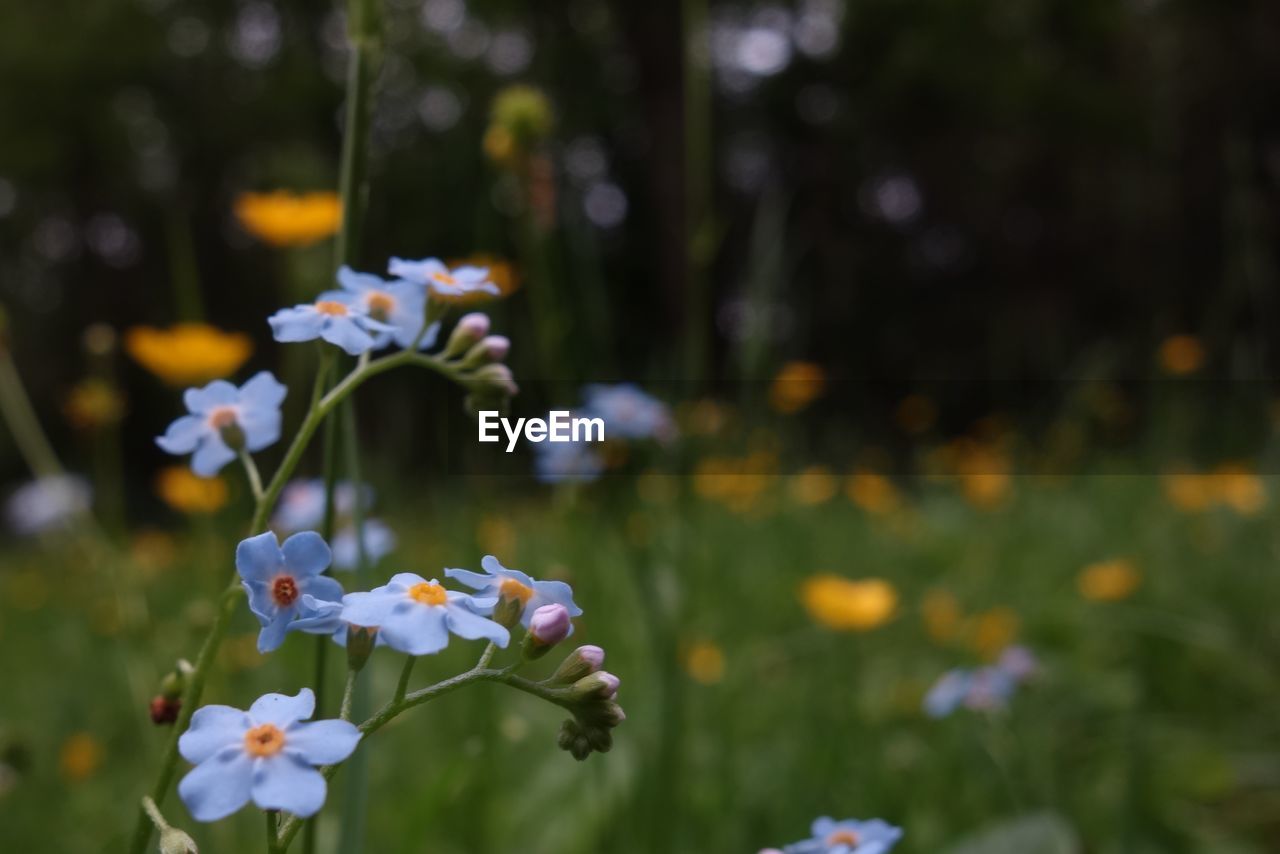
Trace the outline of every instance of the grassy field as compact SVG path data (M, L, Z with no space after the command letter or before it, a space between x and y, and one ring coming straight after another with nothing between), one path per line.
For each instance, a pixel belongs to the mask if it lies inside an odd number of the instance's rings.
M381 515L401 533L401 546L366 582L379 584L394 571L476 566L485 552L539 576L567 578L585 611L574 639L605 646L628 715L611 753L578 764L554 745L560 710L500 686L477 686L414 711L366 742L367 769L342 769L321 825L321 850L336 850L348 772L368 774L367 850L452 852L749 851L802 838L815 815L882 817L906 829L899 851L1264 852L1280 844L1278 627L1274 482L1247 476L1222 490L1211 480L1177 482L1151 476L1011 477L977 494L947 480L847 481L816 472L805 476L610 477L584 488L532 492L500 479L434 483L423 497L381 501ZM0 661L7 683L0 705L4 766L0 850L118 850L165 735L149 722L145 704L176 657L193 655L229 566L239 518L235 498L215 519L136 536L123 558L68 540L9 549L0 565ZM921 712L923 693L945 669L982 663L1014 641L1034 649L1042 669L1001 714L965 710L935 721ZM205 701L243 705L260 693L310 685L313 638L295 635L270 658L255 653L253 618L242 608ZM819 573L886 580L897 596L891 614L869 617L863 630L834 630L806 607L805 581ZM261 846L261 822L252 809L212 826L196 825L173 798L165 812L214 851L253 850ZM480 648L456 641L447 653L419 664L415 685L470 667ZM391 694L401 661L384 649L371 666L371 704ZM1046 843L973 837L1021 817L1020 830ZM327 704L336 704L337 656L331 656ZM557 656L533 666L549 672Z

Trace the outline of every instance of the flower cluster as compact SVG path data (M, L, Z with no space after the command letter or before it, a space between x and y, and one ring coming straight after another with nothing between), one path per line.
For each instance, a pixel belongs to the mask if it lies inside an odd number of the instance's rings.
M183 395L188 414L174 421L156 443L166 452L177 455L192 453L192 470L201 477L212 477L242 451L255 452L274 444L279 438L281 429L281 405L288 391L271 373L263 371L238 388L226 380L217 380L201 388L190 388Z
M939 718L948 716L961 706L976 711L997 711L1006 708L1017 687L1035 676L1039 669L1039 664L1033 653L1021 645L1004 649L995 665L970 670L954 669L946 672L938 679L927 693L923 704L924 710L930 717Z
M786 846L782 849L764 849L758 854L887 854L903 836L902 829L879 819L862 820L850 819L837 821L829 817L821 817L812 822L810 838Z
M535 660L573 633L572 618L582 614L567 583L539 581L486 555L480 572L448 568L445 573L473 590L473 594L445 588L439 581L408 572L394 574L387 583L370 591L344 593L340 584L324 573L332 565L333 551L314 531L297 532L281 543L271 531L241 541L236 552L236 565L251 610L261 625L258 647L264 654L280 647L290 630L329 636L347 646L355 670L365 663L351 657L359 637L365 658L375 645L417 657L445 650L453 636L466 640L484 640L505 649L516 624L526 628L521 661ZM223 706L208 706L197 711L179 744L183 756L197 765L178 788L194 817L208 822L232 813L251 800L263 809L284 809L304 818L318 810L324 800L324 780L310 767L342 761L355 747L359 734L345 721L299 724L312 714L314 698L307 688L295 698L267 694L246 713ZM581 647L563 662L552 677L540 683L527 683L572 711L576 719L565 723L560 742L578 758L611 747L611 729L626 718L615 700L620 680L600 670L605 653L597 647ZM308 517L314 508L298 499L281 511L288 518ZM338 496L349 503L361 500L359 492L346 484Z

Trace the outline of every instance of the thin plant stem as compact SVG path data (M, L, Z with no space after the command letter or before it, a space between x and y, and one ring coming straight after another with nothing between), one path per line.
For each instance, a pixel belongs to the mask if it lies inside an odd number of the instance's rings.
M405 663L401 671L396 690L392 702L397 703L402 702L406 694L411 674L417 661L417 657L412 655L407 655Z
M263 494L263 488L260 473L251 455L246 450L241 449L238 455L243 465L255 502L261 501Z
M280 846L278 813L271 810L264 811L266 823L267 849L268 854L278 854L281 850Z
M358 675L359 671L355 668L349 668L347 672L343 697L341 703L339 716L341 720L348 721L351 719L353 698Z
M41 427L5 342L0 341L0 409L11 430L18 450L29 468L39 477L48 477L62 474L64 469Z

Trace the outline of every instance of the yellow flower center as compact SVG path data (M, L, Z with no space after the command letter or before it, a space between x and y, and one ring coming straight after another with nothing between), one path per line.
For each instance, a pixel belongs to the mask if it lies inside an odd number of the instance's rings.
M832 833L826 838L825 843L829 847L841 844L848 846L857 846L860 842L859 836L851 830L845 829L841 829Z
M531 588L515 579L511 578L507 578L502 581L499 589L500 597L504 599L518 601L523 604L527 603L534 593Z
M389 317L396 305L395 299L387 293L375 291L366 296L366 308L370 315L376 319L384 321Z
M299 592L296 582L292 576L280 575L274 579L271 590L272 596L277 605L281 607L286 607L292 604L299 597Z
M439 606L447 603L447 593L441 585L433 582L424 582L416 584L409 589L408 593L411 598L420 603L433 606Z
M254 727L247 731L244 737L245 750L253 757L269 757L278 753L283 749L285 741L284 733L275 725L267 723Z
M431 274L431 278L438 283L449 286L453 286L457 284L457 281L455 277L447 272L435 272Z
M315 309L320 313L332 316L344 316L348 314L347 306L339 302L326 300L322 300L315 303Z
M219 430L236 425L236 410L232 406L217 407L208 414L208 423L214 428Z

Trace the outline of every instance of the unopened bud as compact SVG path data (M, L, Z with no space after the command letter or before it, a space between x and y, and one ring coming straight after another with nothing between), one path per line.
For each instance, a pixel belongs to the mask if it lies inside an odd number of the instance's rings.
M498 335L491 335L484 338L470 349L460 363L465 368L472 368L487 364L502 362L510 352L510 341L507 337Z
M180 711L182 703L180 697L156 696L150 701L149 712L152 722L157 725L169 725L175 722Z
M592 750L590 742L582 729L575 720L569 719L562 723L557 740L560 748L569 752L579 761L585 760L590 754Z
M452 332L441 355L445 359L456 358L469 350L486 336L490 327L490 322L488 316L482 313L474 312L465 315L459 319Z
M546 682L554 684L565 685L573 684L586 676L599 670L605 659L605 653L602 648L592 645L585 645L577 648L564 659L555 672Z
M169 827L160 832L159 849L162 854L198 854L198 848L190 836L178 828Z
M349 670L358 672L364 667L376 644L378 627L367 628L353 625L348 626L346 645Z
M472 388L478 393L492 392L507 396L513 396L519 391L510 368L504 364L489 364L481 367L470 375Z
M595 697L603 699L613 699L617 694L620 684L619 678L606 671L598 671L580 679L573 684L573 690L576 696L584 698Z
M530 620L530 624L522 645L522 655L525 660L534 660L543 656L553 647L565 639L572 632L572 622L568 610L561 604L551 604L536 608Z

